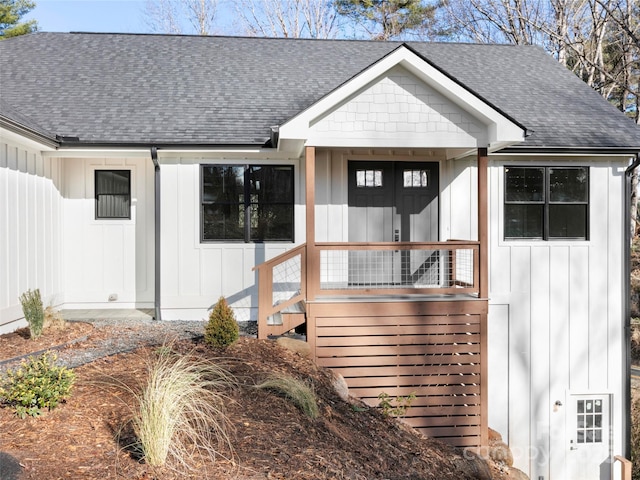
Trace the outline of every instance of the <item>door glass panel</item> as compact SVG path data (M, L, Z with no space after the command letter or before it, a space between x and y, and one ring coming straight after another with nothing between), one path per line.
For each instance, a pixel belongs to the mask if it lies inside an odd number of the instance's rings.
M368 187L383 187L383 174L382 170L356 170L356 186L361 188Z
M419 169L405 169L403 172L403 185L405 188L428 187L429 185L429 178L428 171Z
M576 437L577 444L586 443L601 443L603 438L602 427L603 413L602 409L603 399L596 399L592 400L577 400Z

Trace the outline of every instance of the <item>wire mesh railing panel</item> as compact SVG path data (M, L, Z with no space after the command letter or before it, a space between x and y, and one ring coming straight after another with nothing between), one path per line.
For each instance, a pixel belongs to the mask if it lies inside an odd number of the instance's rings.
M272 306L275 306L284 301L288 300L296 295L301 291L302 271L301 259L303 255L299 254L287 260L274 266L272 276L273 280L272 295Z
M455 264L453 268L453 278L455 286L462 286L467 285L471 286L474 285L474 251L471 249L457 249L455 252Z
M474 287L474 248L444 249L401 249L397 250L368 248L346 248L344 249L328 249L320 251L320 290L399 289L413 288L418 289L432 289Z

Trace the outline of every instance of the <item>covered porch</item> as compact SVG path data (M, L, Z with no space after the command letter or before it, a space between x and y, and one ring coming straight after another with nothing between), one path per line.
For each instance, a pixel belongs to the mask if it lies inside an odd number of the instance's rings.
M525 128L409 48L403 45L279 127L275 144L280 151L289 151L303 159L304 181L305 243L258 266L258 336L280 335L304 323L312 354L319 365L330 367L344 376L352 394L377 407L380 393L394 398L416 396L404 420L429 435L459 446L482 446L488 443L487 402L488 220L488 153L524 141Z
M478 149L476 158L477 184L473 190L477 197L477 239L438 241L340 242L318 241L316 229L316 147L305 147L305 180L306 242L256 267L258 274L258 333L260 338L283 334L305 323L308 344L318 365L331 368L345 378L351 393L373 406L378 406L380 393L388 394L391 398L416 396L403 420L429 436L439 438L458 446L479 446L487 444L486 368L488 289L487 235L487 149Z

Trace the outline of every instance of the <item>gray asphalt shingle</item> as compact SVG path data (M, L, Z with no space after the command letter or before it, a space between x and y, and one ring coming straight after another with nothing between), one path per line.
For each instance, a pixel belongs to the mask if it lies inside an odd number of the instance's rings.
M271 125L280 125L399 46L398 42L385 42L114 34L36 33L0 41L0 113L17 121L30 122L42 130L60 135L77 136L82 143L167 144L263 144L268 138ZM529 147L622 148L640 147L640 128L538 47L433 43L408 43L412 49L531 131L524 145Z

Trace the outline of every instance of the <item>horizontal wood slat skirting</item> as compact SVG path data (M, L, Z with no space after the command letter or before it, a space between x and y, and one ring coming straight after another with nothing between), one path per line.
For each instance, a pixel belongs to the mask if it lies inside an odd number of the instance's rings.
M379 406L379 393L387 393L392 400L414 394L415 398L402 420L427 435L457 446L482 446L485 421L482 417L486 403L482 387L483 373L487 371L482 357L486 320L486 301L424 302L395 302L392 309L386 303L374 302L332 302L324 301L307 305L309 336L318 365L331 368L345 378L351 393L373 407Z

